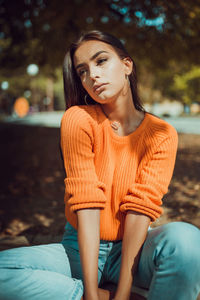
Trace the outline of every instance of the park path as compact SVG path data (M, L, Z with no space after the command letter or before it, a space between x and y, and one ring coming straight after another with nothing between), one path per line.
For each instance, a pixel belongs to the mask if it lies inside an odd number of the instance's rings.
M25 117L21 119L13 116L5 117L3 120L4 122L9 123L19 124L34 125L48 127L52 127L56 128L60 127L60 123L62 116L64 113L64 111L55 111L51 112L39 112L28 115ZM167 122L174 126L179 133L200 134L200 117L194 116L188 116L186 117L173 117L164 118Z

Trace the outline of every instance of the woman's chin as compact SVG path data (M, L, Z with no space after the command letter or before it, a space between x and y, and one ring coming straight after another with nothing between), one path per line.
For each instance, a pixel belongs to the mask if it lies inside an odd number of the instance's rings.
M114 99L115 98L107 95L99 95L98 97L94 98L93 98L95 102L99 103L100 104L104 104L113 102Z

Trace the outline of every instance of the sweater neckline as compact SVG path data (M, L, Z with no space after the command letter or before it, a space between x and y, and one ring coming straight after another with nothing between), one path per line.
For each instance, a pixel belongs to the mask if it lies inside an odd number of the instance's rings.
M100 104L95 106L98 107L98 113L101 119L105 125L106 129L107 127L113 139L119 142L123 142L122 143L132 138L135 138L140 135L140 134L144 129L145 128L148 121L148 115L150 115L146 112L144 112L144 118L137 128L132 132L129 134L124 136L120 136L115 133L112 129L111 126L110 121L103 111Z

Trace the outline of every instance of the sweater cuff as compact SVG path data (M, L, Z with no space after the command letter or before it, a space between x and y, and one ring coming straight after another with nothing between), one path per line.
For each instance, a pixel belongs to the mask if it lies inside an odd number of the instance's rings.
M137 203L135 200L135 204L133 201L133 199L132 198L129 202L127 198L120 206L120 211L124 213L125 213L130 210L138 212L147 216L150 217L152 222L153 222L158 218L159 218L162 213L163 213L163 209L161 207L154 204L151 204L151 207L147 206L146 203L142 204L143 203ZM141 202L140 200L139 202Z
M105 206L106 199L105 192L105 184L99 181L79 178L66 178L65 181L65 201L69 205L70 209L72 212L76 211L80 209L89 208L104 208Z
M77 204L71 205L69 209L70 209L71 212L76 212L77 210L84 209L96 208L97 209L102 209L106 206L105 205L104 203L92 202L93 203L89 202L87 203Z

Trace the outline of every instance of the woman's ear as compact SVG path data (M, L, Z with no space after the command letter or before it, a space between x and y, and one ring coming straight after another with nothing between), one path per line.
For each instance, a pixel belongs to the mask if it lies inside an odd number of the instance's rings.
M133 67L133 63L131 58L129 57L127 57L123 59L123 61L125 69L125 73L126 75L130 75L132 73Z

